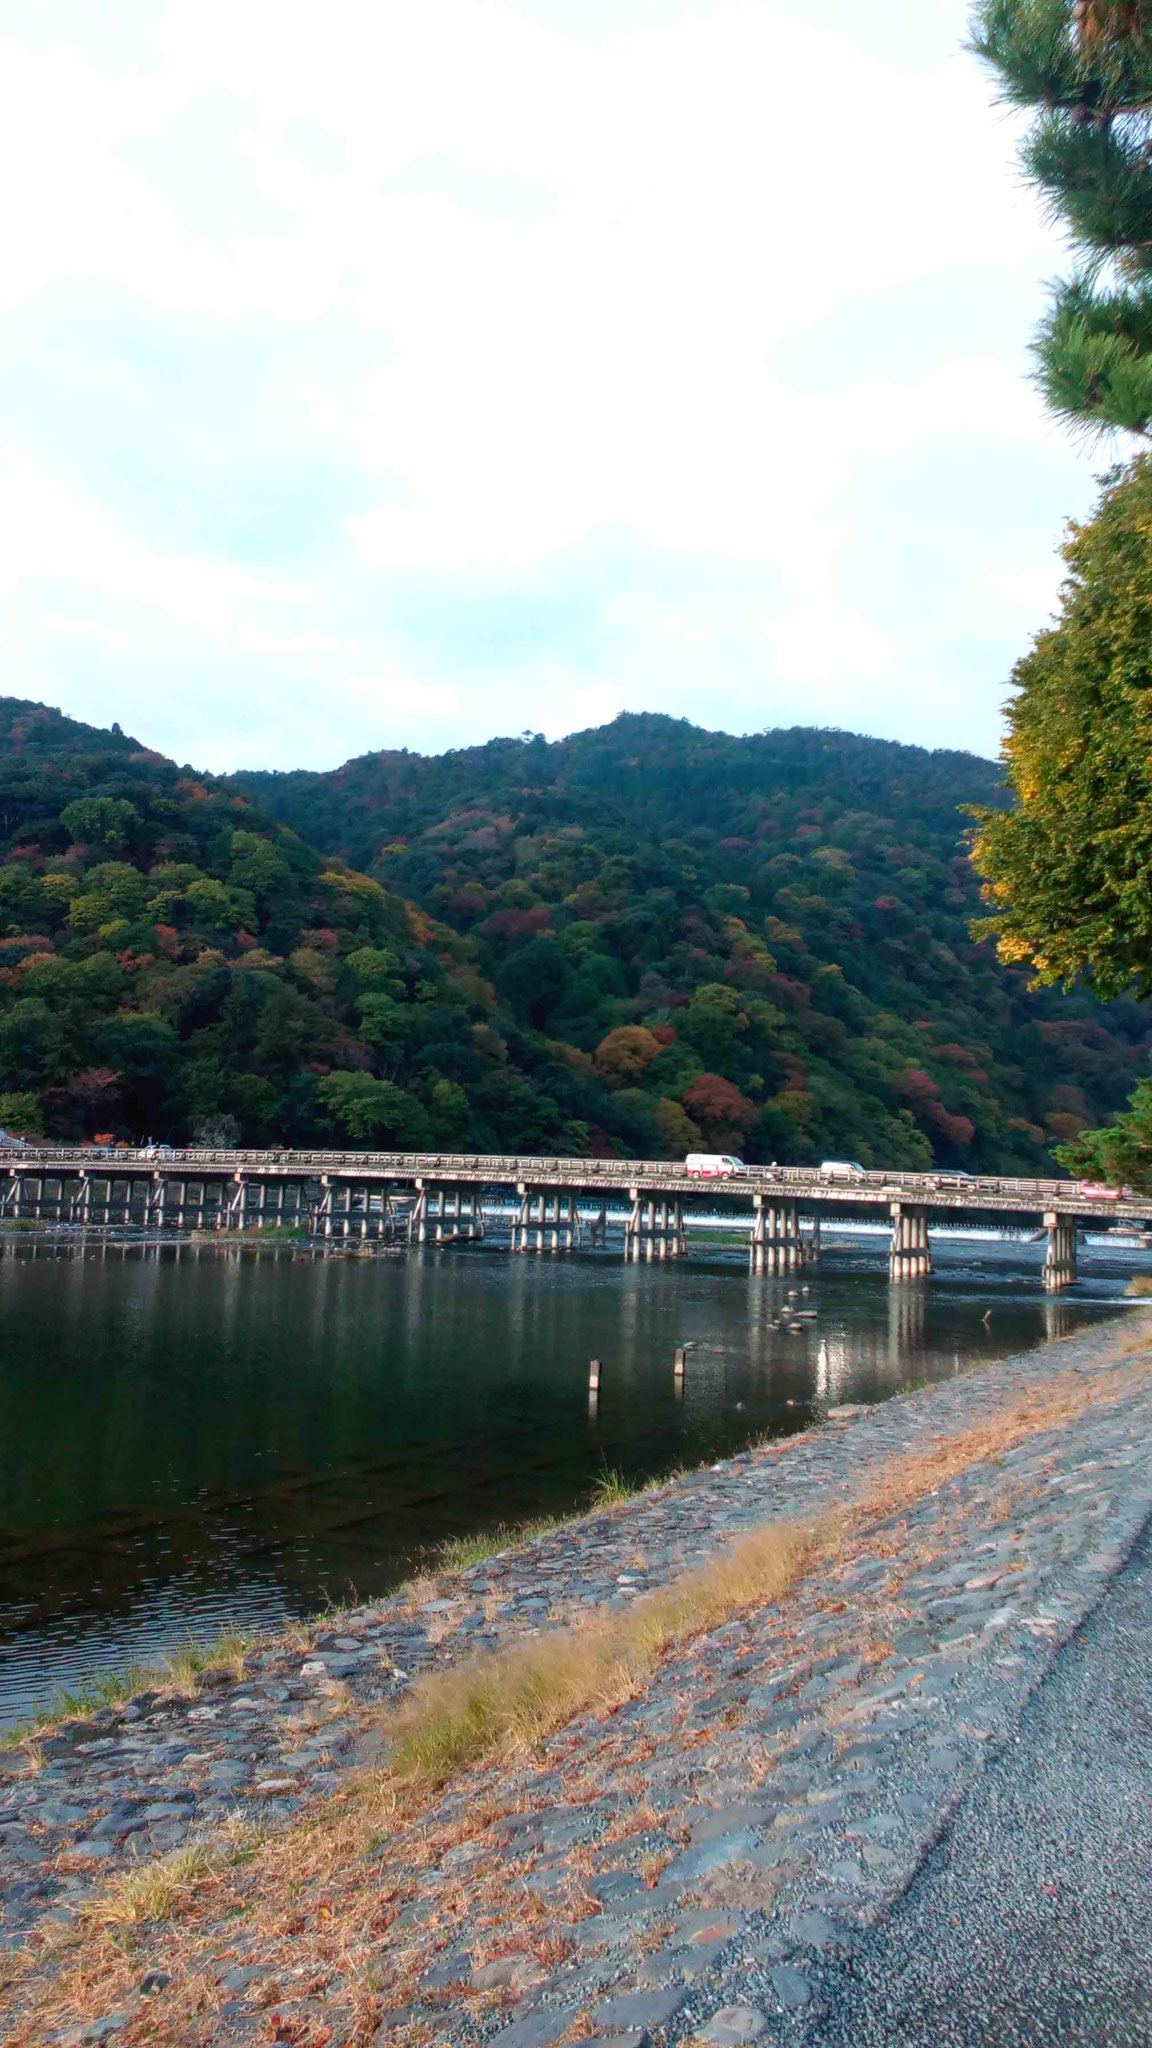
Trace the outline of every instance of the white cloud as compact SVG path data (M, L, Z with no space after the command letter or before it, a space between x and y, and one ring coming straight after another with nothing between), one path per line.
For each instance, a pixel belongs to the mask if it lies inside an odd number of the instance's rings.
M570 732L586 729L610 722L626 707L626 692L619 681L589 681L579 686L543 691L539 703L525 707L527 729L540 730L551 740ZM654 704L646 708L662 708Z
M393 674L352 675L343 679L341 687L348 699L362 711L366 709L385 717L397 717L404 723L423 717L441 719L457 715L461 708L460 694L452 688Z
M122 652L129 646L129 638L126 632L94 620L74 618L54 613L47 613L43 621L45 631L50 635L90 642L113 652Z
M842 715L845 684L859 725L958 738L978 691L989 733L1032 572L990 563L978 488L953 503L958 447L994 501L1029 500L1014 560L1027 564L1089 491L1091 463L1059 443L1022 373L1029 315L1007 348L997 326L999 298L1029 280L1034 313L1059 256L1012 164L1015 134L961 46L966 0L944 0L906 47L868 12L750 0L608 10L607 26L570 33L508 0L177 0L144 1L142 38L111 53L98 10L86 34L0 38L0 178L25 197L0 218L0 301L14 317L59 302L62 330L91 294L127 321L155 317L190 376L222 334L263 352L272 382L282 358L309 358L277 401L284 470L265 527L238 545L228 524L229 469L211 457L243 425L224 369L211 422L184 413L180 377L139 401L150 436L178 423L172 482L162 473L153 521L120 504L116 471L78 481L78 454L10 420L11 461L0 482L0 574L40 686L80 688L66 645L178 664L192 644L221 669L188 703L185 749L228 760L239 674L277 710L234 741L335 758L366 741L421 743L548 719L550 732L640 701L734 724L804 690L808 716ZM493 684L491 658L441 622L489 583L530 616L543 580L579 597L573 642ZM315 450L358 479L304 568L276 553L276 515L306 501ZM912 689L983 605L989 618L969 691ZM985 306L990 346L956 341L930 306L946 284ZM164 509L185 493L222 542L172 540ZM780 368L834 320L846 338L818 374ZM891 298L891 362L858 363L853 322L880 336ZM948 544L902 581L887 570L947 527ZM124 386L145 391L150 359L122 344ZM598 567L613 549L637 564L633 590ZM687 584L711 572L709 597L668 597L680 564Z
M1010 606L1027 615L1035 626L1045 623L1057 607L1061 587L1068 574L1067 567L1060 557L1053 555L1051 559L1038 561L1017 569L996 572L989 577L990 588Z
M356 643L343 639L338 635L322 632L293 633L259 627L242 627L233 635L233 644L239 652L261 655L306 657L313 654L351 651Z
M38 465L16 455L6 461L0 453L0 592L10 596L23 584L33 580L70 583L163 616L174 624L222 634L245 603L258 598L298 605L307 594L284 577L260 577L227 564L165 554L121 533L107 512L75 495Z
M763 628L763 638L774 653L777 670L799 684L818 684L828 680L850 677L869 682L889 675L895 664L895 650L891 639L859 614L830 600L805 605Z

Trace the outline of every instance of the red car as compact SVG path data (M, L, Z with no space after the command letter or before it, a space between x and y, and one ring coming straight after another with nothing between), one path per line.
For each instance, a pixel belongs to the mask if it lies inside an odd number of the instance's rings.
M1082 1196L1111 1201L1135 1199L1134 1192L1129 1188L1116 1188L1097 1183L1083 1182L1078 1185L1078 1193Z

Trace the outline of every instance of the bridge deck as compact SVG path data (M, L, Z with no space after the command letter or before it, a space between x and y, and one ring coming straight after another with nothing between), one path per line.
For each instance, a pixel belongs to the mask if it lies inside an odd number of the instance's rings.
M190 1150L158 1154L150 1148L105 1150L89 1146L0 1150L0 1175L8 1178L145 1177L161 1180L372 1183L397 1188L466 1188L570 1192L581 1196L677 1198L681 1201L798 1202L810 1210L847 1216L890 1215L893 1203L917 1206L940 1216L1041 1218L1049 1214L1075 1219L1083 1227L1094 1222L1152 1221L1152 1196L1124 1200L1088 1195L1069 1180L956 1175L945 1170L929 1173L868 1171L859 1179L832 1178L803 1167L749 1167L738 1175L696 1177L679 1162L443 1153L410 1153L321 1150Z

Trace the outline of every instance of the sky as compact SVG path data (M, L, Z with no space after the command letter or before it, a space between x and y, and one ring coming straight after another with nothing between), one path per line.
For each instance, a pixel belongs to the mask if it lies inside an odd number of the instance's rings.
M312 0L0 0L0 638L9 694L46 701L208 769L326 767L382 746L435 752L529 729L553 737L644 709L739 733L799 722L994 754L1013 663L1054 610L1065 521L1086 513L1114 450L1079 446L1046 418L1028 379L1028 342L1064 256L1015 168L1018 131L963 48L965 0L316 0Z

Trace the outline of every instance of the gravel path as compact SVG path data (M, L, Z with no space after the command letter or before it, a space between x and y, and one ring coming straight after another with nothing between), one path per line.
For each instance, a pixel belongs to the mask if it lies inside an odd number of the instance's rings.
M814 2048L886 2048L893 2043L1069 2047L1146 2048L1152 2039L1152 1529L1147 1523L1136 1551L1095 1612L1069 1643L1024 1713L1018 1732L977 1786L882 1934L867 1937L851 1966L828 1975L823 1988L831 2011L813 2034Z

